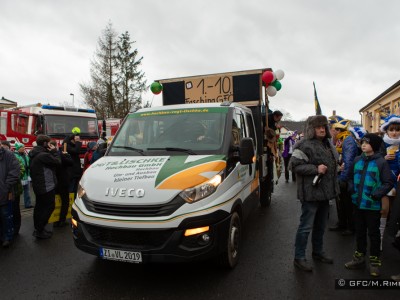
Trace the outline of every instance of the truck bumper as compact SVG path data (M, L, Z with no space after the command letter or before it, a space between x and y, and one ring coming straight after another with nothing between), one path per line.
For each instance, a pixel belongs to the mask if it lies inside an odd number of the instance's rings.
M142 263L161 262L187 262L205 259L216 256L223 251L224 251L227 243L231 214L224 211L217 211L207 215L185 219L178 228L160 229L130 229L100 226L94 224L84 223L80 221L77 213L74 209L72 213L73 218L78 222L78 226L73 228L73 236L76 247L83 251L96 256L100 256L100 248L108 248L129 251L142 252ZM203 233L184 237L185 229L199 228L197 227L209 226L208 237L208 242L203 239Z

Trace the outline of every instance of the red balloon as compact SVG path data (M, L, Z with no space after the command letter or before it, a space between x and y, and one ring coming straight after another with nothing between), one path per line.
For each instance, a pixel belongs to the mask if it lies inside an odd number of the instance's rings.
M274 80L274 76L273 72L269 71L265 71L262 75L262 81L267 85L273 81Z

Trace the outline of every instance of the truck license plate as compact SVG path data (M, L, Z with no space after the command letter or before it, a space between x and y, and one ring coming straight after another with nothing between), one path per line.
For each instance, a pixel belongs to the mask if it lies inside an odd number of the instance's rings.
M100 248L100 256L102 259L120 261L135 263L141 263L142 261L142 256L141 252L137 252L127 251L112 249L104 248Z

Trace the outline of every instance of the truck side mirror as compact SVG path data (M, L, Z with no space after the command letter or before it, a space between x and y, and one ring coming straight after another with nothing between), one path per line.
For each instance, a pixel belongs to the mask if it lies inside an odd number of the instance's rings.
M253 158L255 154L253 140L252 138L243 138L240 143L239 150L239 160L242 165L245 165L253 163Z

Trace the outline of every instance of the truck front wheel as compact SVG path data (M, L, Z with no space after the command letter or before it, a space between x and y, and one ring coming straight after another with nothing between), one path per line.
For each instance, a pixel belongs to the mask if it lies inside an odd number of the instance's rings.
M225 251L222 254L222 258L221 262L223 266L230 268L234 268L238 262L239 259L241 234L241 222L239 214L237 212L233 212L231 219L228 233L228 237L226 241Z

